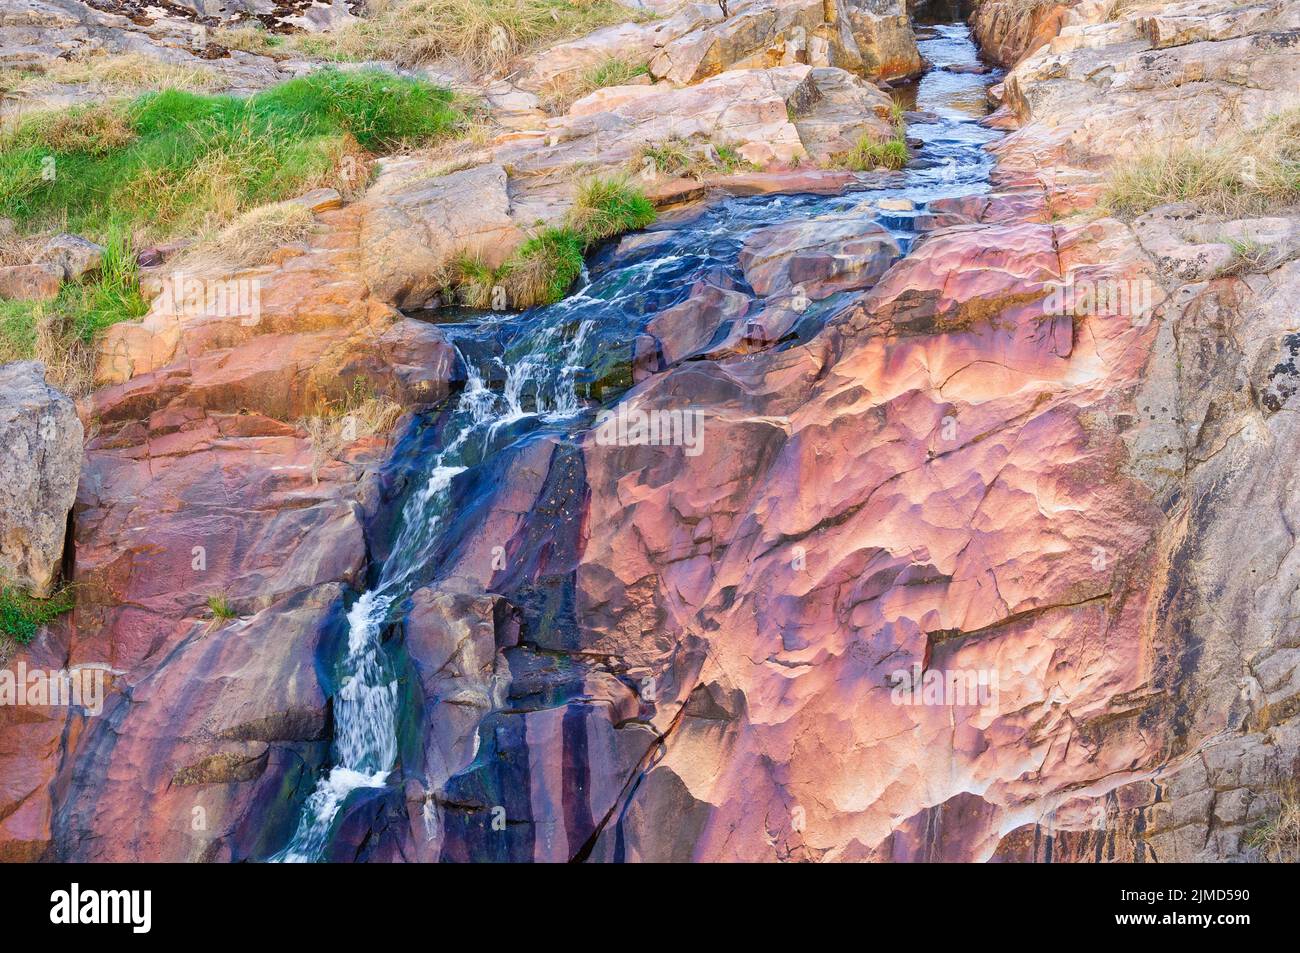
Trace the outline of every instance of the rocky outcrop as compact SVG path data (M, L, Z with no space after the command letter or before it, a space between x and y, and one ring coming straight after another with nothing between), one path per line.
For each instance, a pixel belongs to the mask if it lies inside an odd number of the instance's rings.
M45 383L45 366L33 361L0 366L0 442L6 449L0 470L0 578L43 599L51 595L60 574L69 513L76 495L81 466L83 429L72 401Z
M1062 27L1068 12L1077 0L975 0L970 22L972 30L985 56L1001 66L1013 66L1026 56L1038 50L1048 43Z
M441 177L429 177L427 164L416 161L408 163L406 169L390 166L367 197L361 219L359 243L362 254L361 269L372 294L399 307L423 307L447 284L448 271L458 256L466 255L492 268L502 264L526 236L513 219L505 169L492 163Z
M546 217L572 193L572 167L619 172L640 171L642 150L678 140L701 145L731 147L746 161L761 168L787 166L811 157L822 161L852 145L865 131L888 137L890 98L879 89L839 69L800 65L761 70L732 70L681 90L665 86L623 86L599 90L575 102L567 115L549 120L543 129L506 135L493 151L493 159L510 174L513 215L520 220Z
M1131 154L1138 149L1181 143L1216 141L1228 128L1252 127L1294 103L1294 91L1300 83L1300 59L1293 50L1300 35L1300 9L1289 2L1242 6L1209 0L1201 3L1172 5L1162 16L1134 16L1117 21L1105 20L1095 7L1081 5L1067 17L1058 37L1019 64L1006 78L1005 101L1022 124L1034 123L1054 130L1074 156L1092 156L1094 165Z
M606 28L580 39L558 45L536 59L519 85L534 92L612 59L647 66L651 77L679 86L692 85L728 70L761 69L800 64L838 67L876 79L895 79L915 74L922 66L904 4L897 0L733 0L730 17L723 18L717 3L680 3L666 19Z
M123 322L106 329L99 349L96 380L107 386L93 396L94 412L107 421L142 419L175 400L221 413L251 410L289 421L344 398L360 375L370 390L408 406L426 406L446 396L453 368L447 344L433 328L421 334L393 308L394 303L423 304L456 254L487 234L473 231L496 221L488 201L453 223L450 210L473 195L464 192L440 205L438 179L428 179L393 197L382 187L370 201L320 212L318 230L304 242L281 249L267 265L237 268L181 258L149 269L141 285L153 296L149 313L139 322ZM428 236L439 222L465 231L435 231L443 244L431 251ZM382 274L376 262L390 248L391 271Z
M620 24L595 31L587 36L556 45L538 55L519 82L521 88L535 92L616 59L634 65L649 64L664 47L696 31L718 22L722 17L720 9L715 3L678 3L670 16L639 23Z
M706 28L694 30L660 47L648 64L652 76L681 85L693 83L728 69L766 68L803 63L815 66L834 66L880 79L894 79L918 73L922 64L904 7L898 0L798 0L778 3L768 0L737 4L731 17Z
M1300 229L1289 211L1215 220L1192 205L1165 206L1125 223L1097 206L1105 163L1142 145L1205 141L1276 111L1296 84L1291 6L1200 1L1115 14L1089 2L1015 24L988 19L994 55L1016 60L995 125L1020 127L995 145L991 191L954 199L845 196L828 212L746 230L733 267L703 268L669 307L642 288L645 323L629 336L624 410L698 415L704 427L694 448L504 433L500 451L463 475L446 518L452 526L389 634L403 697L398 784L362 790L342 809L330 860L865 860L870 861L1245 860L1300 752L1300 653L1290 628L1300 576L1292 527L1300 517L1294 454L1300 344ZM446 177L418 157L389 164L365 201L319 212L319 231L262 266L202 278L264 281L258 314L187 312L177 274L153 271L151 315L111 333L76 505L78 609L32 643L29 658L50 667L103 661L115 674L103 716L0 709L0 859L261 860L284 842L327 757L342 615L382 544L381 527L438 428L408 427L388 467L378 438L322 461L294 421L358 376L409 408L434 403L454 385L456 360L441 330L394 313L435 293L438 269L467 247L496 262L535 219L554 220L571 196L575 172L625 170L645 146L676 138L732 147L760 166L830 158L863 133L890 130L885 95L837 66L771 65L770 20L786 42L810 6L753 3L698 36L647 39L651 25L611 33L696 80L600 89L536 128L516 129ZM788 171L733 179L738 191L842 189L852 177ZM673 236L663 228L603 249L592 270L630 263ZM888 6L845 2L821 22L860 35L852 14L890 17ZM585 63L604 40L572 44L552 62ZM745 67L710 74L711 55Z

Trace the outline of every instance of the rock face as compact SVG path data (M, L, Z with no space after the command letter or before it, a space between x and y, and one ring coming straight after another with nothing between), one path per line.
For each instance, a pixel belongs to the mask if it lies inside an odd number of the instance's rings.
M1142 147L1214 141L1231 125L1253 127L1295 102L1293 94L1300 80L1300 59L1294 52L1300 33L1300 10L1294 3L1277 3L1243 6L1212 2L1173 5L1153 15L1110 21L1092 7L1082 5L1065 17L1059 36L1015 67L1005 83L1005 100L1021 123L1038 123L1064 137L1069 149L1097 158L1120 158ZM1196 83L1197 96L1188 96L1185 87Z
M75 500L81 467L83 429L72 401L45 383L45 367L35 361L0 366L0 441L6 450L0 470L0 577L42 599L51 595L59 576L69 513Z
M735 5L732 16L704 29L695 30L663 45L649 62L650 75L680 85L694 83L725 70L770 67L803 63L815 66L834 66L886 80L917 73L922 65L905 9L898 0L806 0L754 0Z
M970 25L986 57L1003 66L1013 66L1027 55L1039 49L1047 43L1060 31L1067 13L1077 0L975 0Z
M524 89L539 90L571 73L580 73L615 57L636 65L646 64L652 78L680 86L695 84L728 70L761 69L799 64L838 67L876 79L895 79L918 73L922 63L902 0L732 0L730 17L724 19L716 3L682 3L665 19L606 28L581 39L556 46L538 58L520 84Z
M700 446L612 445L596 432L515 440L471 472L447 519L478 531L449 536L390 632L404 705L397 732L401 783L349 800L330 848L331 860L980 861L1245 860L1300 757L1300 653L1293 630L1300 573L1292 527L1300 523L1296 446L1300 395L1300 225L1291 210L1219 220L1183 203L1120 222L1097 206L1105 164L1139 146L1212 141L1234 120L1250 125L1283 106L1296 86L1294 3L1038 7L986 1L975 18L993 56L1018 63L1006 79L990 191L955 199L837 196L833 211L746 230L735 268L706 268L670 307L644 293L622 408L700 415ZM660 62L662 82L598 90L535 128L516 129L471 157L472 168L440 177L419 156L388 164L366 200L340 207L320 196L318 232L261 267L194 278L261 282L257 313L185 309L185 274L150 270L151 314L109 332L75 512L77 608L27 649L33 665L105 663L114 671L104 714L0 708L0 860L259 860L284 843L328 754L345 611L383 549L384 527L438 441L437 425L403 427L391 452L375 437L322 461L296 422L359 376L407 408L435 405L457 382L457 359L442 330L394 312L436 291L436 272L468 246L497 261L536 219L553 220L569 202L575 170L623 170L643 147L677 137L732 146L758 165L830 158L861 133L888 130L888 97L840 66L783 60L795 35L826 39L827 62L863 45L864 19L895 17L886 3L776 4L754 0L725 23L703 10L656 4L670 19L601 33L539 58L533 82L627 44ZM738 192L840 190L850 178L800 170L733 179ZM601 263L637 263L668 229L631 236L601 251Z
M664 47L691 33L721 20L721 11L715 3L677 3L671 16L642 23L629 23L604 28L584 37L556 45L538 56L520 82L520 87L535 92L569 76L581 74L614 58L636 65L648 64Z
M436 178L420 175L420 163L412 163L416 177L404 177L399 169L390 167L368 196L359 237L362 258L361 267L372 294L399 307L422 307L445 285L445 271L458 255L465 254L491 267L499 266L525 237L512 218L506 171L501 166L490 164Z

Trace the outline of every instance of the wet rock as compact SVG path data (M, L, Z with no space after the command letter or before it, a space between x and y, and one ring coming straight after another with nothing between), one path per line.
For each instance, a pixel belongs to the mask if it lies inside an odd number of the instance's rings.
M886 229L859 215L839 219L823 217L760 229L749 236L738 258L746 279L758 294L765 297L796 297L801 294L807 299L818 300L838 291L869 288L878 280L900 254L900 248Z
M0 366L0 441L6 449L0 471L0 577L40 598L51 596L59 576L70 510L75 499L81 470L83 428L72 401L46 383L44 366L34 361Z
M309 791L328 748L328 701L315 673L315 647L344 624L342 587L328 585L303 592L274 607L235 622L194 623L161 665L132 679L129 692L111 696L102 716L86 720L73 755L72 786L54 828L55 854L60 860L123 860L224 861L266 858L292 830L301 798Z

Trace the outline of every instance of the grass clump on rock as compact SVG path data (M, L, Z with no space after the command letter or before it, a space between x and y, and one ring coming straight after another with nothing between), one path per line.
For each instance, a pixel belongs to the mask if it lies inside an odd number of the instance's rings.
M733 146L708 142L693 142L680 138L671 138L661 142L643 146L633 162L638 168L673 177L700 179L716 175L730 175L755 168Z
M74 601L69 590L65 589L46 600L36 599L8 584L0 583L0 635L21 645L28 644L42 627L73 608Z
M464 132L465 113L451 92L427 83L376 71L343 72L329 68L244 98L170 90L121 101L29 114L0 135L0 216L15 224L15 240L50 230L75 232L105 246L104 263L97 274L65 285L55 301L42 304L0 301L0 360L15 360L35 356L41 322L51 315L59 317L60 332L46 339L89 343L104 326L144 315L146 308L138 290L135 249L178 235L209 234L208 251L255 262L266 257L266 228L274 225L274 239L296 240L309 226L307 211L275 204L269 211L252 211L326 185L352 195L366 186L372 156L452 138Z
M74 398L91 390L94 365L93 342L103 329L119 321L139 318L148 311L139 289L137 264L128 239L120 229L113 228L104 241L102 261L97 271L81 280L64 283L56 299L46 302L0 301L0 363L36 358L45 364L49 383ZM4 261L3 248L0 242L0 264Z
M1103 198L1104 207L1118 215L1138 216L1160 205L1191 201L1207 213L1232 216L1263 213L1300 201L1300 109L1292 109L1271 118L1258 128L1229 135L1209 145L1182 144L1145 150L1112 166Z
M296 41L303 52L328 59L362 61L386 60L410 67L449 57L477 71L499 68L521 52L540 45L585 35L599 28L636 19L636 12L612 0L405 0L371 0L366 18L331 32L301 37Z
M635 63L622 57L611 57L586 69L577 75L555 79L544 93L543 100L548 109L554 112L566 109L575 101L600 89L628 85L649 74L648 63Z
M318 481L320 470L332 459L339 457L343 450L353 442L390 431L403 412L402 407L387 397L376 393L364 377L357 377L341 400L326 403L317 414L301 419L299 424L307 434L313 453L312 470L313 483Z
M470 307L522 309L556 303L564 297L582 272L587 251L600 242L624 233L647 227L657 217L653 205L638 188L622 177L608 178L592 177L579 185L574 204L563 225L545 228L520 246L504 264L493 270L474 258L463 258L459 264L456 284L462 300Z
M1256 850L1262 860L1272 863L1300 863L1300 785L1292 778L1279 785L1277 810L1263 823L1251 831L1246 838L1246 845Z
M853 149L842 158L842 165L852 171L865 172L880 169L898 170L904 167L910 158L905 141L898 137L885 140L874 139L870 134L865 134L858 142Z

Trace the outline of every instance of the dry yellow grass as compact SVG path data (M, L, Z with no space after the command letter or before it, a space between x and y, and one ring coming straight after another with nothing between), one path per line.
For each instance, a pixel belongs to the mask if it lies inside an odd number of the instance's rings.
M1278 809L1276 815L1249 835L1247 844L1256 849L1262 859L1270 863L1300 863L1300 787L1294 779L1289 779L1278 785Z
M302 419L299 424L308 436L313 451L312 472L313 483L317 481L320 469L332 459L336 459L347 446L359 440L389 432L403 412L402 407L385 397L368 394L364 388L364 381L358 379L349 395L343 401L327 406L318 414Z
M66 320L59 314L47 313L36 323L35 351L34 358L45 364L47 381L54 387L75 398L85 395L93 389L94 359L93 349L89 346L68 326Z
M1225 136L1210 145L1182 145L1145 151L1112 167L1103 201L1108 210L1123 215L1138 215L1160 205L1178 202L1193 202L1210 214L1237 216L1262 213L1300 201L1300 108L1289 109L1256 128Z
M410 67L450 56L475 70L484 71L501 68L519 54L538 45L583 35L607 25L638 19L638 13L610 0L372 0L367 18L332 32L299 37L295 43L307 54L349 60L390 60Z
M230 50L236 50L261 55L273 55L284 46L283 38L275 35L260 26L248 26L216 28L211 34L212 43Z
M199 241L179 258L177 266L183 270L204 273L213 270L226 270L261 265L270 260L275 251L287 245L304 240L312 231L315 221L313 213L306 206L290 201L255 208L244 213L219 231Z
M45 110L29 113L25 120L30 129L36 130L49 149L56 152L82 152L97 156L105 155L128 144L135 139L136 134L122 111L111 104L96 104L68 109Z
M99 92L112 94L131 93L148 90L172 88L193 91L204 91L220 87L223 81L219 73L209 68L168 63L137 53L80 56L69 60L57 60L43 73L46 80L65 85L86 85Z

